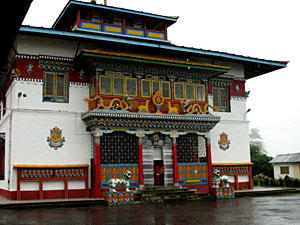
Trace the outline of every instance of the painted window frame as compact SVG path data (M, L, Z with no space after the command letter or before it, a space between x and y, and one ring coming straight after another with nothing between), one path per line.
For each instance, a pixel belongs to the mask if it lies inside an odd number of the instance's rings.
M142 79L141 82L141 96L144 98L151 98L152 88L152 81L147 79ZM149 97L148 95L144 95L144 82L147 82L149 85Z
M195 93L195 88L194 84L189 83L185 83L184 88L184 99L188 100L195 101L195 96L196 98ZM192 86L193 94L194 97L192 98L187 98L187 92L188 88L186 87L191 86Z
M69 85L68 78L68 74L67 72L55 71L44 71L43 78L43 97L42 101L45 102L67 103L69 102L69 89L68 91ZM64 77L64 82L63 88L64 86L63 95L64 96L59 96L57 95L58 91L57 88L58 84L58 80L57 75L63 75ZM52 74L53 76L53 93L51 94L47 94L47 86L46 82L47 74Z
M185 95L184 97L185 91L185 84L182 82L174 82L174 99L179 100L184 100L184 99ZM183 92L182 96L183 94L182 98L178 98L176 94L177 93L176 88L177 83L178 85L182 85Z
M161 81L161 91L165 99L171 99L171 85L170 81ZM168 92L169 96L168 97L164 96L164 91L163 93L164 89L163 87L164 85L162 84L168 84Z
M124 78L122 77L116 76L114 77L113 78L113 82L112 87L113 85L112 89L114 97L115 96L123 96L125 91L124 88ZM115 79L119 79L122 80L122 86L123 90L121 94L119 94L115 93Z
M230 106L229 91L227 85L226 87L222 86L213 86L212 89L213 99L213 103L214 111L221 112L230 112ZM225 104L227 105L223 106L221 104L221 99L220 101L221 96L220 91L218 91L217 97L218 99L218 103L219 104L215 105L215 95L214 90L220 90L224 90L225 96Z
M154 92L154 83L158 83L158 90L161 91L161 84L159 80L152 80L152 95L156 94Z
M112 87L112 77L110 76L103 75L99 75L99 82L98 80L99 84L99 89L98 87L99 91L99 94L104 95L112 95L112 90L113 92ZM110 92L102 92L101 88L101 84L102 82L101 78L109 78L109 84Z
M196 101L205 102L206 100L206 86L203 84L196 84L195 87ZM198 98L198 87L203 87L203 91L204 95L203 94L203 99Z
M281 175L285 175L289 174L289 166L280 166L280 173Z
M125 78L125 94L128 96L136 97L138 92L137 82L137 78ZM135 95L132 95L128 94L128 92L127 85L128 87L127 82L129 80L134 80L135 82Z

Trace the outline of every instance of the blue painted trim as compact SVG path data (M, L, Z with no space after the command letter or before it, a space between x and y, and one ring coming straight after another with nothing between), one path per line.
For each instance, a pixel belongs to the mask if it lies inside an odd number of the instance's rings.
M177 51L197 54L217 57L221 57L221 58L234 60L255 63L264 64L266 65L282 67L283 68L287 66L287 63L284 62L270 61L262 59L251 58L243 56L228 54L229 53L216 52L208 50L197 49L172 45L166 45L159 43L155 43L139 41L112 37L96 35L92 34L84 33L79 33L67 31L62 31L43 28L30 27L26 26L22 26L19 31L36 33L43 34L56 35L69 37L89 39L94 40L103 41L107 41L119 43L150 47L163 49Z

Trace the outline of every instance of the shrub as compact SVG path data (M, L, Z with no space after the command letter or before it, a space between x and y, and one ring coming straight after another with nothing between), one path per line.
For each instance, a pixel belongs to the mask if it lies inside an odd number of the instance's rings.
M270 184L270 178L266 177L265 179L264 177L264 184L265 186L269 186Z
M272 178L270 180L270 186L277 186L277 180Z
M291 178L287 175L286 175L284 179L284 182L286 187L290 187L292 182Z
M279 180L279 186L283 187L285 182L284 181L281 177Z

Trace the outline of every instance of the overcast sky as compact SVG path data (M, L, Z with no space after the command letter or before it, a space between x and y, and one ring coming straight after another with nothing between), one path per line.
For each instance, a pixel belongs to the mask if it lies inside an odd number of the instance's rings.
M219 0L153 0L149 1L133 0L107 0L108 5L170 16L179 16L178 22L169 28L168 38L172 43L177 45L231 53L264 59L284 61L290 61L287 68L255 78L247 80L246 89L251 91L246 106L252 110L247 114L250 121L250 127L259 129L269 155L274 156L278 154L300 152L300 107L299 92L300 76L298 67L300 67L300 39L299 24L300 18L299 5L297 0ZM23 24L41 27L51 27L57 17L67 2L67 0L34 0ZM97 4L102 4L104 0L97 0Z

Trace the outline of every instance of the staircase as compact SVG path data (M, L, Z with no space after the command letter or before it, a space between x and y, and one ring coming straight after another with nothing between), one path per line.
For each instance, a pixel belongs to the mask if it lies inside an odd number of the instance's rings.
M135 201L139 201L148 203L169 202L173 201L192 200L196 200L200 199L200 197L196 190L189 190L188 188L184 188L175 186L169 186L165 187L161 186L149 186L151 187L146 187L145 186L143 190L139 190L134 194Z

